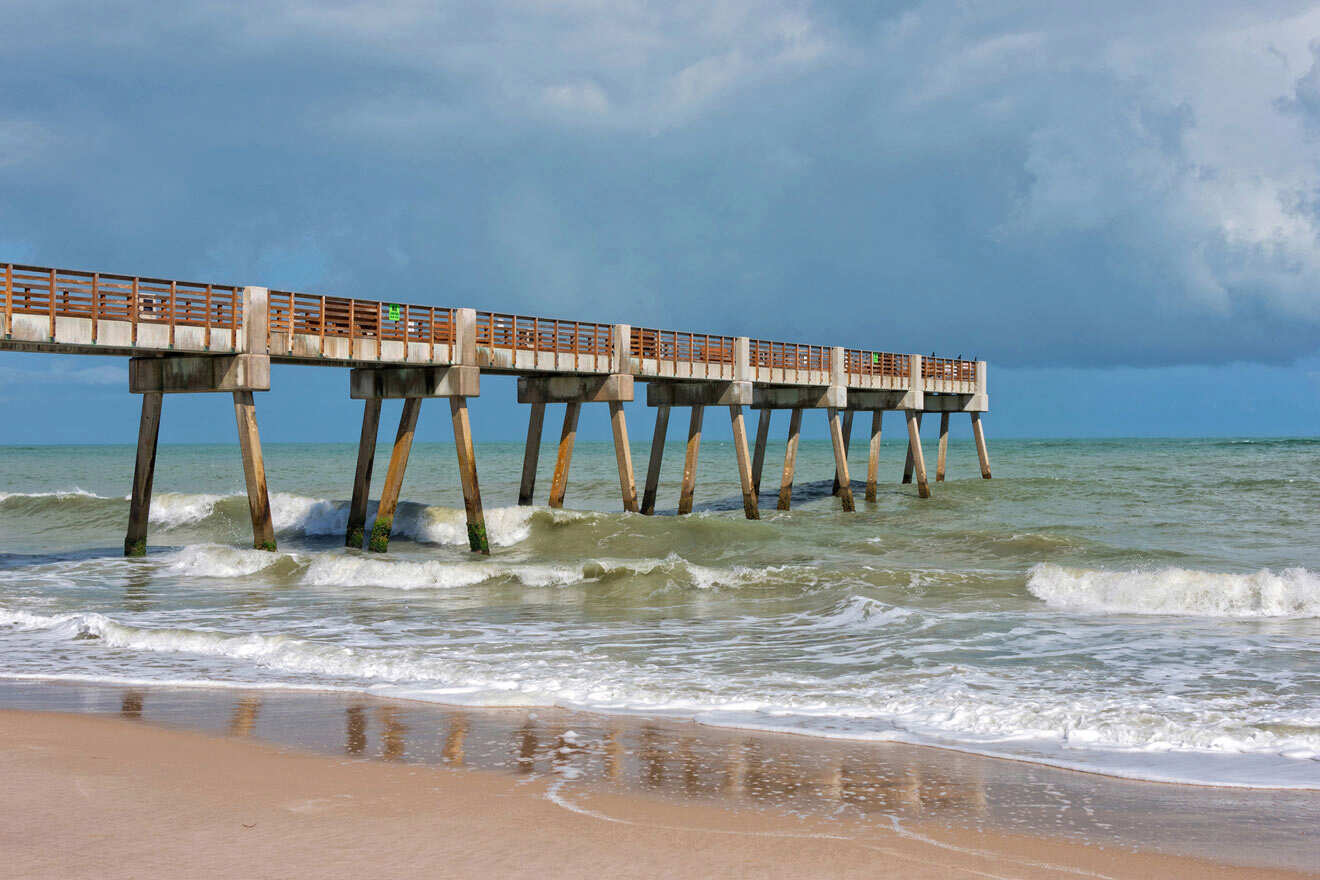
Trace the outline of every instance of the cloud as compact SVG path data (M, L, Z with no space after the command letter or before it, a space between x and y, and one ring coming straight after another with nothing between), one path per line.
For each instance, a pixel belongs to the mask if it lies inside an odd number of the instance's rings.
M0 240L24 241L34 261L546 314L904 350L974 353L1011 365L1287 362L1315 351L1320 334L1320 45L1320 9L1298 2L1117 3L1088 7L1040 1L991 6L937 0L858 4L744 0L675 3L527 2L450 3L290 0L264 4L44 1L15 10L0 98L0 151L24 159L0 164Z

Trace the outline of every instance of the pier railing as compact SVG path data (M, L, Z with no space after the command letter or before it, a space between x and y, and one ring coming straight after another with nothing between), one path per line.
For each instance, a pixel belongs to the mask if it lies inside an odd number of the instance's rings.
M725 380L745 378L771 384L843 385L866 389L900 389L912 386L915 355L757 339L741 340L732 336L621 325L616 339L615 325L286 291L258 289L265 295L264 327L248 328L247 345L264 345L275 357L448 363L458 361L461 334L475 346L477 365L494 370L531 371L632 372L643 377ZM240 350L245 315L243 287L7 263L3 267L4 337L39 343L64 342L59 323L67 320L71 344L107 349ZM977 361L930 356L920 358L920 386L930 393L975 393L980 379ZM23 321L22 334L13 337L16 315ZM459 311L466 312L467 329L460 332ZM746 344L746 364L741 362L741 344Z

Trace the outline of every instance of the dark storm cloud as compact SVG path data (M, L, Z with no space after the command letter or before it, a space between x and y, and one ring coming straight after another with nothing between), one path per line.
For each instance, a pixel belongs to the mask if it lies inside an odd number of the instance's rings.
M1313 34L1320 33L1320 14L1303 4L1144 4L1066 5L707 3L249 3L45 2L3 4L8 46L0 81L0 243L24 260L551 314L993 358L1002 364L1145 365L1291 359L1315 350L1320 311Z

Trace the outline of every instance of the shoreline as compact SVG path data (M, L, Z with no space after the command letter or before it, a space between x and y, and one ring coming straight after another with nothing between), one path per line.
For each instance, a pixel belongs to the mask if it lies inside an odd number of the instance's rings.
M97 685L0 679L0 717L6 752L14 755L14 737L39 727L47 738L67 735L99 752L103 736L81 722L109 724L144 743L164 733L189 740L184 750L205 764L219 745L271 751L291 761L323 761L327 772L345 765L429 775L427 784L448 790L472 778L533 810L549 809L554 822L631 827L652 835L711 834L713 817L754 833L755 838L807 834L840 850L895 847L928 867L977 877L983 862L1026 871L1013 876L1220 876L1301 876L1320 865L1320 843L1310 842L1320 815L1320 796L1308 791L1229 789L1136 781L905 743L842 741L796 734L740 731L688 722L543 709L477 709L329 691ZM494 834L515 834L498 810L485 814ZM661 859L654 872L702 873L696 865L684 872ZM248 753L233 758L236 769L266 759ZM769 872L772 876L796 876L786 863ZM811 862L801 862L798 876L812 874ZM968 861L946 864L952 853ZM907 868L892 876L919 876Z
M947 752L975 759L1008 762L1113 780L1155 785L1240 791L1320 793L1320 785L1279 785L1165 778L1127 773L1042 757L1036 758L949 744L899 738L876 738L751 725L721 724L695 717L623 710L615 711L530 704L484 705L455 703L397 694L373 693L367 690L280 682L269 684L233 682L191 681L164 682L145 679L111 680L73 674L67 676L0 672L0 687L6 682L124 688L211 690L231 693L245 691L265 693L317 694L385 701L451 711L492 712L505 711L567 713L599 719L604 724L612 719L633 720L656 719L668 724L690 724L715 731L790 737L862 745L894 745Z

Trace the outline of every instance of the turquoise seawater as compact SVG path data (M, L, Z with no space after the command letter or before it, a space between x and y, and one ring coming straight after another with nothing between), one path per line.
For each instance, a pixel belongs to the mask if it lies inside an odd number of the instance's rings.
M995 480L981 480L970 443L951 443L949 477L927 501L899 482L904 452L888 422L879 500L846 515L829 492L833 466L827 443L803 442L792 512L774 512L783 448L772 442L765 470L761 522L744 521L731 445L703 444L694 515L674 517L683 446L668 446L657 517L622 514L612 446L578 443L564 511L516 507L522 444L481 444L478 463L493 552L487 559L469 554L452 444L416 445L389 554L379 555L341 547L356 450L348 444L268 444L265 451L280 551L253 551L238 450L231 446L163 446L159 452L147 558L121 558L134 456L131 446L0 448L0 674L16 677L358 690L439 702L484 705L541 705L697 719L703 723L863 739L897 739L1146 778L1257 786L1320 787L1320 440L991 441ZM543 504L555 452L546 444L537 499ZM853 474L865 473L864 443L854 443ZM377 492L387 466L387 442L375 466ZM632 451L640 474L650 451L639 442Z

